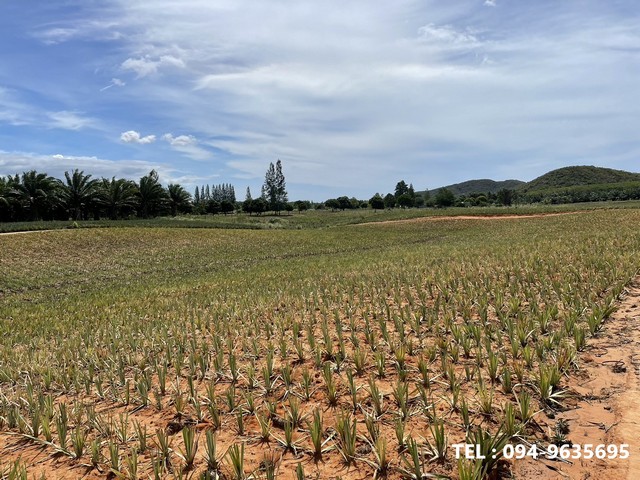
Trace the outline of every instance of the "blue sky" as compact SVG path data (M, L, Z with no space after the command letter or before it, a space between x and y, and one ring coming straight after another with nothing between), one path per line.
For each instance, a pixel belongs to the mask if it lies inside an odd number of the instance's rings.
M191 189L200 184L233 183L241 198L247 185L257 195L269 163L282 159L290 197L320 200L346 194L368 199L374 192L390 192L401 178L421 189L477 178L530 180L554 168L569 165L593 165L637 171L640 157L640 7L636 1L542 0L372 1L156 0L49 1L1 2L0 18L0 176L35 168L61 178L64 171L77 167L96 176L138 178L155 167L164 183L178 182Z

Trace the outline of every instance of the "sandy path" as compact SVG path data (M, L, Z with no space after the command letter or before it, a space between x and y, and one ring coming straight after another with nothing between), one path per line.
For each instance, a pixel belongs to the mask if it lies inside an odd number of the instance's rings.
M497 215L467 215L435 216L429 216L406 219L378 221L365 222L351 225L354 226L388 224L411 223L418 223L445 220L492 220L515 219L540 218L579 214L586 213L588 210L578 211L552 213L526 214L519 215L515 214Z
M548 461L522 461L513 467L517 478L534 478L538 480L561 479L577 479L640 480L640 275L633 280L618 304L618 309L605 323L603 328L596 338L589 340L589 346L580 356L580 370L570 378L568 387L579 395L575 408L558 415L557 419L544 419L544 414L539 414L551 429L558 418L563 418L568 421L570 429L567 438L576 445L594 444L614 445L629 444L629 459L572 460L573 464Z
M5 235L11 235L24 234L42 232L46 232L57 231L53 229L47 229L45 230L29 230L25 231L7 232L0 232L0 236ZM64 230L62 229L56 229L59 230Z

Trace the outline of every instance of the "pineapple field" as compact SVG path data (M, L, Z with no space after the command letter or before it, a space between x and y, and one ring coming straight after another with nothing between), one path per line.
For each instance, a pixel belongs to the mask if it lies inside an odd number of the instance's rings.
M0 478L60 478L329 479L518 478L522 463L549 461L545 474L554 475L569 462L506 458L501 453L526 448L590 443L565 417L591 398L577 387L586 381L586 368L640 267L640 209L628 208L509 218L416 218L390 222L283 230L136 228L71 229L0 236ZM457 456L453 444L473 444L476 458ZM629 445L631 458L639 453L637 443Z

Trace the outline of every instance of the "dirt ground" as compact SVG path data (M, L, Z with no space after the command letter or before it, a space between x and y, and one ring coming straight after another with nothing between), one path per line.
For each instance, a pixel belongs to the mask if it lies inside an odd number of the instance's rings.
M519 215L515 214L499 215L457 215L429 216L406 219L381 221L377 222L367 222L351 225L353 226L390 224L407 223L411 224L435 221L454 220L492 220L515 219L522 219L533 218L550 217L585 213L587 211L573 211L571 212L545 213L533 214L523 214Z
M552 461L544 459L515 461L512 469L515 478L544 480L567 479L584 480L588 479L627 480L640 480L640 275L630 285L619 303L617 311L605 323L603 328L596 338L590 340L587 349L580 355L579 370L569 381L569 388L575 396L575 406L549 420L543 412L538 415L545 419L539 422L550 430L559 419L567 420L569 429L567 439L574 445L594 444L614 445L629 444L629 459L576 459L569 462Z

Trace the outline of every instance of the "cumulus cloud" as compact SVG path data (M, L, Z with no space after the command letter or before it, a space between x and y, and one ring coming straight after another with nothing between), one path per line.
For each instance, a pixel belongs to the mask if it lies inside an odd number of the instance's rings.
M153 143L156 139L156 135L148 135L143 137L139 132L132 130L124 132L120 135L121 142L122 140L124 143L143 144L148 144Z
M166 141L172 146L179 147L194 145L198 143L196 138L191 135L184 135L174 136L170 133L165 133L162 138Z
M210 159L212 155L209 151L202 147L198 146L198 140L192 135L181 135L175 136L170 133L165 133L162 137L171 147L173 149L180 152L193 159L198 160L203 160Z
M485 0L484 4L485 6L494 7L497 5L496 0Z
M184 68L185 64L183 60L171 55L163 55L155 59L147 55L147 56L136 58L127 58L121 65L122 70L130 70L136 73L136 78L142 78L157 73L159 69L167 67L172 68Z

